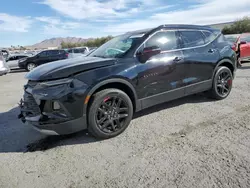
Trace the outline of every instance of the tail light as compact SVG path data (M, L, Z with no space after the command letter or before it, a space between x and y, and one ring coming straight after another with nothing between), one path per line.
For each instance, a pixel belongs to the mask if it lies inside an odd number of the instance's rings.
M65 55L68 59L69 55L67 52Z

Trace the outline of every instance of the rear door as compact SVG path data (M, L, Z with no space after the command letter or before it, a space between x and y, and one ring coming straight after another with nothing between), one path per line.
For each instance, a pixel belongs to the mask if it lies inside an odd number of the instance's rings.
M250 34L246 34L248 35L243 35L240 39L241 42L243 42L243 41L247 43L245 44L240 44L240 58L243 59L250 59Z
M51 62L55 61L60 60L60 57L59 50L50 50L49 52L48 50L48 55L50 60L48 61Z
M215 38L214 34L208 31L192 30L179 30L179 32L182 43L184 59L185 64L188 64L188 69L186 69L187 73L187 77L183 81L187 87L185 94L191 94L196 93L210 88L212 83L211 77L213 73L214 68L219 60L220 56L218 49L211 43Z

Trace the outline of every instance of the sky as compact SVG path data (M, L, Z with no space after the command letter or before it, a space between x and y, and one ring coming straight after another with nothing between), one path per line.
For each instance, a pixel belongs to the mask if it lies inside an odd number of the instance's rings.
M40 42L46 39L57 37L80 37L84 38L95 37L100 37L110 35L115 35L130 31L147 28L156 27L163 24L202 24L200 25L229 22L236 20L246 16L250 16L250 0L3 0L0 4L0 46L5 47L21 45L31 45L35 43Z

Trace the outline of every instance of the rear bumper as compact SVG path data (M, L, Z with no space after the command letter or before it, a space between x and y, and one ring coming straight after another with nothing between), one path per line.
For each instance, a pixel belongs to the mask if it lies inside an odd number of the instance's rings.
M70 134L81 131L82 130L87 129L86 120L86 115L83 116L83 117L76 119L64 122L58 123L54 123L52 124L48 123L36 121L30 121L26 120L26 124L30 125L31 126L36 130L44 134L49 135L65 135Z
M10 72L10 69L7 67L1 67L0 70L0 76L1 76Z

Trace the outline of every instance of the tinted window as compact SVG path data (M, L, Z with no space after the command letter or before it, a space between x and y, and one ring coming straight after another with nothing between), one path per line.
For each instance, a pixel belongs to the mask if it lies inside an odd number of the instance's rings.
M163 32L158 32L152 36L149 40L146 41L145 46L145 47L149 47L156 46L160 47L162 51L164 51L178 49L178 44L177 40L176 33L175 31L161 31Z
M47 51L42 51L44 52L39 53L39 57L47 57Z
M75 50L74 48L74 53L84 53L86 49L87 48L76 48Z
M9 61L17 60L17 57L15 56L13 56L9 58Z
M21 59L26 57L28 56L17 56L17 59Z
M206 31L202 31L205 37L205 43L207 43L212 42L215 38L216 37L215 34L211 33L213 32Z
M48 51L48 55L51 56L60 54L59 53L59 51L57 50L51 50L53 51Z
M63 54L67 52L63 50L61 50L60 49L59 54Z
M250 42L250 35L246 35L241 37L241 41Z
M183 42L184 48L200 46L205 44L204 38L202 32L200 31L180 31L180 34Z

